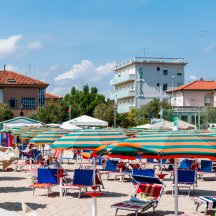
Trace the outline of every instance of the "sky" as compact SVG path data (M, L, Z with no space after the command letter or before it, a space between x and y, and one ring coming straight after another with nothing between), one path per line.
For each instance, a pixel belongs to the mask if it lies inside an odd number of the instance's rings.
M113 68L116 64L134 57L169 57L184 58L187 63L185 70L185 83L202 77L207 80L215 80L216 38L216 15L215 11L216 1L212 0L205 1L201 0L77 0L23 0L19 1L9 0L0 0L0 69L5 65L7 70L13 70L50 83L48 92L64 96L74 86L80 89L87 83L90 87L96 86L100 92L108 97L112 94L112 89L109 83L114 75Z

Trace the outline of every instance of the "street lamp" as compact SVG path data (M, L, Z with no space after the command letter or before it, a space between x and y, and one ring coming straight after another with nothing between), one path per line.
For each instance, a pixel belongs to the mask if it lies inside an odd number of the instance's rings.
M170 77L172 78L172 89L171 102L172 108L174 105L173 106L174 103L173 94L173 90L174 80L175 76Z
M114 101L114 128L116 128L116 124L117 110L117 94L116 97Z

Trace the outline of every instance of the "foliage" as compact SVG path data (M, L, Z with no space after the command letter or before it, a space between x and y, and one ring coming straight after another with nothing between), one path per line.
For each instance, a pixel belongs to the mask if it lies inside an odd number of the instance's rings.
M67 111L70 106L71 108L71 118L73 118L77 117L81 115L87 115L92 116L96 106L101 103L105 103L105 98L103 95L99 94L98 95L98 91L96 87L92 87L90 91L89 88L87 84L83 86L83 90L81 91L77 89L74 87L71 88L71 92L66 95L63 99L62 106L62 121L65 121L69 119L69 114Z
M94 115L94 117L108 122L110 127L111 126L112 126L114 122L114 105L115 107L114 101L110 100L106 101L108 102L104 102L99 104L95 107L93 115Z
M167 111L171 109L171 108L170 104L166 101L165 100L161 101L158 99L154 98L147 104L142 106L141 108L137 109L137 115L136 124L139 125L143 124L150 123L150 119L153 118L159 118L160 116L160 112L163 107L163 118L170 121L172 120L172 111Z
M40 121L44 123L57 123L61 122L62 115L61 110L62 106L61 101L50 100L52 101L48 101L44 106L39 108L29 116L31 118Z
M216 123L216 108L214 107L208 107L203 113L202 111L200 122L201 120L201 128L207 128L209 127L209 123Z
M117 126L119 127L128 128L130 124L128 117L128 114L126 113L122 113L124 114L117 114Z
M133 127L136 126L136 121L137 117L136 108L135 110L134 108L130 110L127 116L128 121L129 123L129 127Z
M3 121L8 120L12 118L13 118L13 113L9 106L6 104L4 104L0 103L0 121Z

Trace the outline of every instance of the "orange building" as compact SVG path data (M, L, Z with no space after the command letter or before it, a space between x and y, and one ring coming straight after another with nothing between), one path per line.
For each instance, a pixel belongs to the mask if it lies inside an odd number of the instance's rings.
M13 111L14 117L20 116L21 115L26 116L36 109L39 106L43 106L45 103L45 96L46 88L47 88L49 84L43 81L38 80L24 75L16 72L3 70L4 71L0 71L0 103L4 103L9 105Z

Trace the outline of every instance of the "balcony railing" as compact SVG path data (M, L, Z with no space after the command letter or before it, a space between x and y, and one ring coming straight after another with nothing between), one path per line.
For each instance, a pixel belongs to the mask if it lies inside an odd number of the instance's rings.
M125 89L127 90L122 89L121 91L115 91L114 94L117 99L131 97L135 97L136 93L136 91L131 89Z
M125 75L121 75L120 77L116 77L110 81L110 85L114 85L119 84L126 82L135 80L136 79L136 75L134 74L127 74Z

